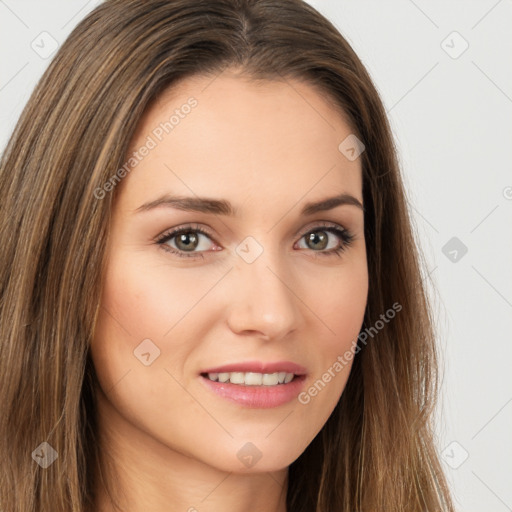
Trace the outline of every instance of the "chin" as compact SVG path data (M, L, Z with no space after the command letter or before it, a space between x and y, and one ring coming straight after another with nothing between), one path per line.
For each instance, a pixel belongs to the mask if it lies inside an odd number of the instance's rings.
M285 469L299 457L306 447L298 450L296 444L284 448L282 443L270 443L262 439L260 443L257 438L252 441L231 441L230 444L220 451L216 450L211 451L207 454L201 454L200 460L206 464L222 471L238 474L262 473L269 472L276 472Z

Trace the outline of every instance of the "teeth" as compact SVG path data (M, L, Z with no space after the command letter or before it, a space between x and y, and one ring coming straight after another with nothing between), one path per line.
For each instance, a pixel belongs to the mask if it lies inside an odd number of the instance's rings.
M279 382L279 378L278 373L274 373L272 374L261 374L262 376L261 383L264 385L270 386L274 386L278 384Z
M286 384L293 380L295 374L291 373L281 372L269 374L256 373L250 372L242 373L244 372L227 372L223 373L208 373L208 378L213 381L218 381L224 383L228 382L233 384L237 384L251 386L274 386L280 384Z
M244 383L247 385L262 385L264 375L262 374L249 372L244 375L240 374L241 375L238 383Z

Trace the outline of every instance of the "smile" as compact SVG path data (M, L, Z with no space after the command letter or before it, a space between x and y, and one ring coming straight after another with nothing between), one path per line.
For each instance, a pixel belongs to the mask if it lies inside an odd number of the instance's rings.
M295 376L293 373L282 372L270 373L240 372L224 372L220 373L214 373L202 374L212 381L217 382L249 386L274 386L282 384L287 384L292 381Z

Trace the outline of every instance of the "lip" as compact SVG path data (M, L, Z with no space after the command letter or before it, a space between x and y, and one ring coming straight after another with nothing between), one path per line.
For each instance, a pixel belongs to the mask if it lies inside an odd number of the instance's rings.
M276 361L272 362L252 361L245 361L206 369L200 372L199 378L206 387L222 398L247 408L271 408L281 406L295 399L304 387L307 371L305 367L290 361ZM274 386L251 386L239 384L225 383L210 380L205 374L210 373L230 373L239 372L245 373L249 372L269 374L283 372L296 374L293 380L286 384L278 384Z
M206 388L212 391L222 398L247 408L257 408L264 409L278 407L283 405L297 398L303 387L306 379L305 375L296 376L293 380L286 384L280 384L273 386L252 386L228 383L222 383L218 381L212 381L206 376L200 375L199 378Z
M289 361L264 362L258 361L245 361L247 362L234 363L203 370L199 373L220 373L241 372L266 373L268 374L281 372L292 373L301 376L306 374L307 372L306 368L296 363Z

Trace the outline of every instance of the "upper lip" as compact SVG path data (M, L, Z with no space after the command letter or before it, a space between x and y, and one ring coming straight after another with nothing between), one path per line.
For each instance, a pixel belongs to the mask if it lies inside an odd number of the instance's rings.
M288 361L265 362L255 361L247 361L245 362L233 363L204 370L200 373L223 373L240 372L244 373L249 372L267 374L269 374L281 372L292 373L296 375L303 375L307 373L306 368L296 363Z

